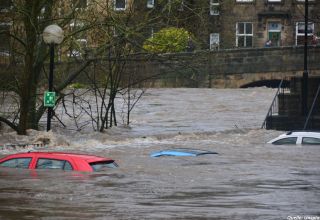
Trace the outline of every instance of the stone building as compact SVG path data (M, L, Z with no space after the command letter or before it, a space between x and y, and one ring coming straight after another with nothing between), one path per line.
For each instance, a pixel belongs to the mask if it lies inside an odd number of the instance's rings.
M196 36L201 45L201 49L209 49L213 50L218 49L241 48L246 47L264 47L267 41L271 40L271 46L290 46L303 44L304 40L304 12L305 0L196 0L176 0L176 7L172 7L171 13L175 15L175 19L166 23L178 27L184 27ZM313 36L320 36L320 2L316 0L309 0L309 16L308 37L311 45ZM138 9L145 12L151 8L158 12L162 12L164 1L158 0L148 0L147 3L140 1Z
M178 7L172 8L177 10L170 13L175 13L177 19L173 19L169 24L180 27L184 27L196 36L201 43L202 49L221 49L251 47L264 47L267 41L271 40L272 46L289 46L303 44L304 38L304 0L196 0L178 0L172 2L179 2ZM310 39L310 44L313 36L320 36L320 2L316 0L309 0L309 18L308 35ZM156 10L161 11L164 1L158 0L149 0L144 6L149 9L153 8ZM141 0L139 10L144 9Z
M243 47L263 47L268 40L271 40L273 46L289 46L303 44L304 34L304 0L229 0L220 2L220 13L214 16L220 16L220 27L215 35L220 35L220 39L219 43L222 48ZM309 20L308 35L310 39L315 35L319 35L320 31L319 16L320 10L319 5L319 1L313 0L309 0ZM211 0L213 3L215 0Z
M0 6L0 64L5 61L9 60L9 38L8 36L10 32L10 26L11 24L9 19L8 19L10 11L11 5L11 1L7 0L2 0Z
M271 46L289 46L302 44L304 37L304 0L107 0L67 0L61 2L56 14L63 13L65 8L75 8L79 19L82 16L99 15L102 17L107 17L105 8L109 5L116 15L126 14L126 12L132 13L136 22L143 19L155 19L140 30L145 39L162 28L168 26L183 27L192 33L197 40L198 45L198 49L211 49L209 50L236 48L253 47L264 47L267 41L271 39ZM0 3L0 34L1 38L0 45L0 55L6 55L9 50L9 37L6 33L10 31L11 24L6 15L12 13L12 0L2 0ZM76 56L80 54L80 49L94 47L99 43L102 36L97 32L91 32L91 36L80 35L70 43L68 54ZM311 39L315 36L320 36L320 4L319 0L309 0L309 16L310 22L308 28L308 35L310 39L310 43L314 43ZM75 31L80 28L84 24L74 19L69 21L70 25L65 27L65 31ZM113 30L115 36L117 29ZM143 43L143 38L139 40ZM71 47L79 47L75 49Z

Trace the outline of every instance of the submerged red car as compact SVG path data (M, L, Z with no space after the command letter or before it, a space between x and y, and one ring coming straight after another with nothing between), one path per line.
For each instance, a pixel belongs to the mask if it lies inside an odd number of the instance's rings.
M60 152L30 152L26 153L19 153L7 156L1 159L0 160L0 167L18 168L33 169L58 169L68 171L81 171L88 172L99 171L103 170L107 168L114 168L118 166L113 159L107 158L90 155L70 153Z

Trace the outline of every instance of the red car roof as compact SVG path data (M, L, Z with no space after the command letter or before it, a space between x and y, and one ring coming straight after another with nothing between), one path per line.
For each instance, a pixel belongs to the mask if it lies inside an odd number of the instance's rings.
M101 161L112 160L111 158L106 158L92 155L80 154L75 153L59 152L29 152L27 153L19 153L11 155L10 156L30 157L31 156L63 156L75 158L82 159L88 162L88 163Z
M29 163L28 168L31 169L35 169L37 164L38 159L44 158L46 159L67 160L73 168L73 170L80 171L94 171L93 163L94 164L101 162L104 163L104 162L109 163L114 163L114 159L97 156L84 154L62 152L31 152L27 153L20 153L9 155L5 157L0 159L0 163L4 162L5 161L17 158L34 158Z

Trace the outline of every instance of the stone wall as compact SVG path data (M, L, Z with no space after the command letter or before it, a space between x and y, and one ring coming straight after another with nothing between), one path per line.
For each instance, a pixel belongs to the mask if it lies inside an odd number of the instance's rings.
M127 60L126 73L122 78L127 80L129 74L134 76L133 78L139 81L145 80L138 85L146 87L182 87L229 88L238 88L253 82L281 79L287 76L297 76L302 75L303 69L303 60L304 54L303 47L279 47L275 48L246 49L238 50L202 51L189 53L169 54L164 54L159 56L147 57L141 55L133 57ZM308 67L310 75L320 75L320 46L308 48ZM4 79L8 80L12 77L13 83L15 75L19 75L22 69L18 67L10 67L0 63L0 72L2 85ZM71 70L78 66L78 63L61 63L56 65L55 74L55 80L66 77ZM77 81L84 83L88 80L84 74ZM98 75L102 75L104 68L100 68ZM93 67L88 67L87 72L93 72Z
M278 47L276 48L244 49L240 50L205 51L190 53L164 55L158 60L141 61L140 64L141 71L137 70L140 74L149 76L156 75L146 85L159 87L195 87L238 88L249 83L259 81L264 81L276 79L281 79L290 76L298 76L302 74L304 66L304 51L303 47ZM320 75L320 47L308 47L308 69L310 75ZM130 65L129 69L137 68Z

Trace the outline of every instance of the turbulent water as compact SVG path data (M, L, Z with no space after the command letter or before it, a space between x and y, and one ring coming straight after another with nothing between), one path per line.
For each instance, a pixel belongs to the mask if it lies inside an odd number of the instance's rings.
M50 133L44 132L30 131L28 136L19 137L12 132L1 132L0 137L0 145L11 143L35 142L44 139L50 139L50 145L45 148L30 147L13 149L4 149L0 151L1 155L30 150L65 151L87 153L110 157L116 160L120 167L107 172L83 173L55 171L40 171L9 169L0 169L0 219L123 219L292 219L320 219L320 177L319 146L275 146L265 143L283 132L260 129L262 123L276 90L264 88L253 89L149 89L137 105L131 116L132 121L130 129L121 126L109 130L103 134L87 131L77 132L55 128ZM177 147L194 148L216 151L220 154L195 157L169 157L151 158L149 154L157 150Z

